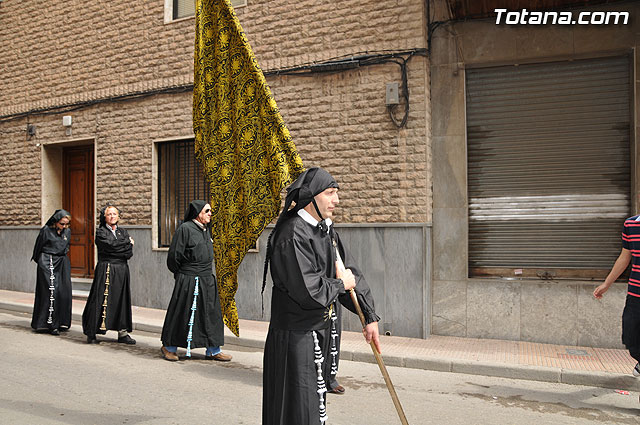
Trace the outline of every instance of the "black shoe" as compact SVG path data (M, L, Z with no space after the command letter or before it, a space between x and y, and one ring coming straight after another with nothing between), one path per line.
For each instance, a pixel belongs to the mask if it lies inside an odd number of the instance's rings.
M50 334L56 336L60 335L60 333L58 329L56 328L57 329L52 329L50 332Z
M98 344L101 342L96 338L91 336L87 336L87 343L90 344Z
M633 376L638 377L640 377L640 362L638 363L637 363L633 370Z
M120 343L124 343L130 345L134 345L136 344L136 340L132 338L131 338L128 334L123 337L119 337L117 342Z

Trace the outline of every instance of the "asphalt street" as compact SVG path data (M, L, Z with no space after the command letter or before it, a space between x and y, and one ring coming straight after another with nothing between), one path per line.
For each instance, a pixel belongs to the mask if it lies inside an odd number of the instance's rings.
M29 328L30 316L22 313L0 312L0 353L2 357L0 389L0 424L261 424L262 350L228 345L224 350L235 357L231 363L205 361L203 349L196 350L192 359L173 363L163 360L160 355L160 342L157 334L134 332L138 345L131 346L115 343L116 333L109 333L100 345L87 345L77 323L67 332L58 337L35 333ZM637 393L623 394L611 389L402 368L388 367L410 424L639 424L640 406ZM342 361L339 373L340 382L348 389L345 395L328 395L328 425L392 425L400 423L376 364Z

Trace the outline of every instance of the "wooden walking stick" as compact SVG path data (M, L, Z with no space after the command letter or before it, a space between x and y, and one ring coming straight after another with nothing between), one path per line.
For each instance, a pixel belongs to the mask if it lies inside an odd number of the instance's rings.
M371 340L370 345L377 363L383 376L385 383L390 394L402 425L409 425L409 424L398 397L380 353L377 349L373 340ZM354 305L361 322L363 329L366 327L366 320L359 304L355 290L352 287L349 291L352 302ZM336 256L336 270L345 271L345 267L337 246L336 240L332 238L332 242Z
M380 369L387 387L391 396L393 402L396 409L402 425L409 425L398 397L387 370L385 366L381 355L378 351L373 340L371 340L370 344L377 363ZM363 330L366 325L366 321L358 301L354 289L349 289L350 295L359 317L362 324Z

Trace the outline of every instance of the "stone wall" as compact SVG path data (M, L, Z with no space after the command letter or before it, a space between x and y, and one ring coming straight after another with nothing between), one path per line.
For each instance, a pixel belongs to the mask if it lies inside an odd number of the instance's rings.
M114 97L140 92L148 93L193 83L194 17L164 24L164 1L131 2L122 0L90 2L71 0L62 2L1 2L0 44L0 62L4 77L0 83L0 185L8 189L0 204L0 225L39 225L44 217L39 217L43 186L41 168L43 147L85 143L95 145L96 206L110 200L123 208L131 225L152 225L152 204L153 141L191 136L191 92L158 94L133 100L113 101ZM306 166L319 165L327 168L341 183L343 203L337 221L352 222L429 222L431 218L430 196L428 77L427 58L415 56L409 63L410 114L406 128L398 130L388 117L385 105L385 83L401 81L398 65L384 64L331 75L308 77L272 76L267 79ZM418 0L379 1L305 1L275 0L252 2L236 11L263 70L271 70L368 51L397 50L426 47L423 2ZM93 105L66 112L19 114L71 104L90 101ZM73 135L66 135L61 116L73 116ZM26 137L27 123L37 126L36 136Z
M76 145L93 145L95 153L95 209L110 201L122 208L122 221L136 240L135 255L131 262L133 303L139 305L165 309L174 283L165 266L166 250L155 248L155 142L193 138L191 118L193 71L194 17L165 23L164 0L83 2L70 0L53 2L0 1L0 119L0 184L5 190L0 202L0 288L31 291L36 269L28 260L39 226L61 202L61 149ZM341 184L341 204L335 221L351 225L343 234L357 253L374 292L383 321L382 330L398 335L424 337L429 334L429 304L431 192L430 176L428 59L417 55L407 63L410 110L407 126L398 130L390 120L384 101L387 82L402 82L399 65L391 63L308 77L276 75L266 77L305 165L326 167ZM262 69L269 71L368 52L393 51L426 48L424 0L365 1L305 0L251 0L236 11ZM239 311L241 317L262 320L260 290L264 249L247 255L240 270ZM63 115L73 116L71 135L62 125ZM345 329L358 328L357 319L345 321ZM36 135L28 137L27 124L36 125ZM265 296L265 311L268 318L269 296ZM119 100L137 92L141 97Z

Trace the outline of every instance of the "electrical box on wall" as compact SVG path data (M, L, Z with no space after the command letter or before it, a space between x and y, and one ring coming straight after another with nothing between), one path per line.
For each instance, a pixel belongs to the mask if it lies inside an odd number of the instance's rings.
M396 81L391 83L387 83L386 86L386 105L395 105L399 104L399 85Z

